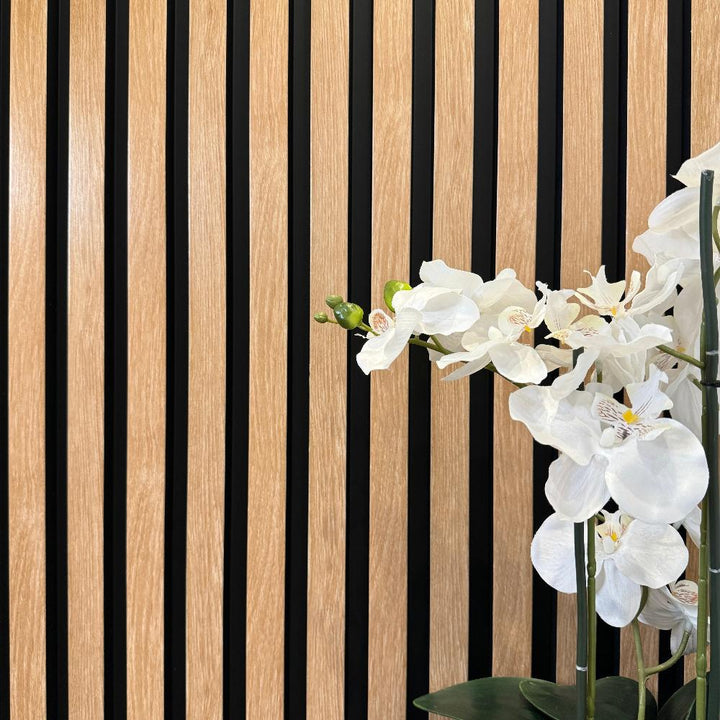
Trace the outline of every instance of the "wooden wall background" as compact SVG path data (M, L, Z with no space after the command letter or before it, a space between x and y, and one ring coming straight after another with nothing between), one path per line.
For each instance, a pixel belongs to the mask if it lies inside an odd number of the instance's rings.
M580 284L582 271L606 263L609 277L621 277L638 264L628 250L653 205L676 186L668 173L719 138L720 6L713 0L95 0L0 0L0 719L309 718L415 718L409 699L444 685L493 673L573 680L573 600L558 598L531 574L530 536L548 512L541 489L551 455L508 419L506 388L483 376L443 385L421 352L405 354L390 371L366 379L353 362L360 340L310 320L329 292L342 293L369 309L378 305L386 278L416 278L421 260L435 256L488 277L510 265L527 284L539 277L555 287ZM599 671L634 673L625 636L601 626ZM665 697L682 682L682 669L661 675L658 692ZM651 656L668 653L668 637L647 634Z

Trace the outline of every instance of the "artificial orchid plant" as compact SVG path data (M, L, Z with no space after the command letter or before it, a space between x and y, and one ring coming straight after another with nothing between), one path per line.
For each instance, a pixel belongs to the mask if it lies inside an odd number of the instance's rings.
M453 380L484 369L498 374L517 387L508 399L512 418L524 424L537 442L554 447L560 454L550 466L544 492L555 512L543 522L530 544L531 561L541 577L557 591L577 594L578 629L576 686L566 687L535 679L489 678L468 682L418 698L415 705L430 712L464 720L480 718L651 718L658 712L655 700L645 687L646 679L690 653L696 653L697 678L683 688L659 711L666 720L720 718L720 677L709 677L707 658L712 614L712 638L720 647L720 505L717 464L718 416L717 393L718 343L717 286L720 275L720 237L717 228L720 192L713 193L713 172L720 169L720 144L683 164L676 176L686 187L663 200L650 215L648 228L632 245L650 264L644 283L636 270L627 282L608 282L602 266L584 288L552 290L539 281L536 292L524 286L509 268L487 282L473 273L448 267L442 260L424 262L419 272L422 282L414 288L401 281L388 281L383 298L390 313L376 308L366 318L362 308L335 295L326 298L333 314L317 313L314 319L362 331L365 341L356 361L365 373L388 368L408 344L426 348L431 362L455 369L444 379ZM595 678L596 615L615 627L633 626L639 679ZM671 658L652 668L644 664L639 622L671 632ZM700 548L698 578L684 578L689 552L679 528ZM551 342L530 345L534 333Z

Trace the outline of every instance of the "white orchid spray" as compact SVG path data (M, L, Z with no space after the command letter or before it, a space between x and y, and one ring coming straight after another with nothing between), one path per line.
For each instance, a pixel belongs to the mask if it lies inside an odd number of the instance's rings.
M637 718L643 720L648 699L644 681L690 652L697 653L697 676L694 711L697 718L720 718L720 677L707 687L708 610L720 618L720 491L717 462L718 415L717 396L717 280L720 276L720 238L716 226L719 209L712 210L712 175L699 170L720 165L720 145L683 164L677 176L687 187L663 201L650 216L648 229L633 245L651 264L644 278L636 270L625 280L610 282L602 265L585 287L553 289L537 281L537 293L520 282L512 269L504 269L491 280L433 259L422 264L417 287L395 279L385 284L384 305L365 316L363 309L334 295L326 299L333 316L318 312L314 319L363 331L364 342L356 360L365 373L389 368L407 345L420 345L439 368L454 366L444 379L450 381L484 370L495 372L516 386L509 399L510 417L524 424L536 442L555 448L559 455L549 466L544 492L554 512L538 527L529 551L537 573L558 592L576 593L578 613L577 685L570 696L546 682L539 692L536 681L481 685L505 701L521 694L543 716L574 715L589 720L603 693L624 694L630 681L619 677L601 686L595 682L595 615L616 627L632 626L638 658ZM651 668L644 664L639 622L671 632L671 658ZM701 549L698 578L685 578L689 553L679 528ZM444 698L442 690L415 701L421 708L442 714ZM720 619L711 626L720 634Z

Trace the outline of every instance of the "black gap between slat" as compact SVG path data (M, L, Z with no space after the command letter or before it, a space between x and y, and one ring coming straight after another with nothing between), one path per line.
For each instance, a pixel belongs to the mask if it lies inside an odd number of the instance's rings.
M188 299L189 295L188 178L188 117L189 9L188 0L171 0L168 4L167 67L166 186L167 266L167 346L166 461L164 614L164 695L165 717L174 720L185 718L186 671L186 624L185 609L186 587L187 462L188 424Z
M493 573L493 456L494 380L489 372L470 375L470 426L469 545L469 607L468 675L470 679L492 675ZM472 271L488 281L495 277L495 252L497 185L498 101L498 0L475 0L475 51L473 193L472 226Z
M287 358L288 370L287 415L288 419L287 468L285 596L285 676L284 713L286 720L306 718L307 612L308 533L309 347L307 340L307 325L310 315L310 39L311 30L310 0L290 0L289 122L289 247L289 263L287 309L289 321Z
M690 76L691 40L690 3L685 0L668 0L667 49L667 125L666 148L666 193L669 194L684 187L680 182L671 177L671 173L676 173L683 161L689 157L690 137ZM671 668L658 675L658 700L661 707L684 683L684 662L678 662ZM660 661L670 656L670 631L660 631L659 654Z
M562 156L562 108L563 10L561 0L551 0L540 6L539 21L538 156L538 169L536 231L536 278L555 290L560 289L561 209ZM555 681L557 637L557 594L533 569L532 582L532 677ZM550 463L558 456L553 448L533 442L533 530L537 531L540 525L553 511L545 496L544 489ZM542 336L536 331L535 344L543 342Z
M407 660L407 718L420 720L427 715L411 704L413 699L429 691L430 593L430 488L431 422L430 365L425 350L411 347L409 354L408 417L408 517ZM433 215L435 4L434 0L413 0L413 57L412 102L410 260L410 285L419 283L418 272L422 262L432 258Z
M0 720L10 720L9 611L9 558L8 529L9 523L8 500L8 320L8 268L9 250L8 246L9 154L9 88L10 0L0 0L0 295Z
M606 0L604 8L603 87L603 172L602 195L602 262L605 266L608 279L613 281L625 278L626 143L627 87L627 0ZM598 618L597 629L597 677L619 674L620 633L618 628L611 627Z
M105 720L125 720L127 714L126 679L126 582L125 578L127 406L127 239L128 47L128 0L107 0L106 9L107 24L105 132L105 319L104 444L105 448L104 523L104 548Z
M367 717L368 695L369 506L370 386L369 378L358 367L355 357L361 346L359 338L348 332L347 395L346 515L345 676L345 720L363 720ZM350 10L349 203L349 244L348 297L366 310L370 308L372 187L373 2L366 0L351 0Z
M223 717L227 720L244 720L246 701L246 662L245 653L246 631L247 503L249 357L246 336L247 319L250 315L249 298L249 82L250 0L228 0L226 129L227 237L227 372L225 514L225 536L223 619Z
M49 720L64 720L68 715L67 498L67 368L68 174L69 64L69 0L58 0L48 4L47 71L46 177L46 232L45 363L46 513L46 668L47 716Z

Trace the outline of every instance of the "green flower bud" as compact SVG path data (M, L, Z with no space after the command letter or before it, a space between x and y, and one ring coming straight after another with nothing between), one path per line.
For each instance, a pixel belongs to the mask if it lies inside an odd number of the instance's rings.
M328 295L326 298L326 303L329 307L334 309L337 305L343 302L343 298L338 295Z
M333 309L334 316L340 326L346 329L351 330L357 327L362 321L364 316L364 312L362 308L356 304L348 302L340 302Z
M327 323L329 319L326 313L322 312L320 313L315 313L313 317L315 321L322 324Z
M402 290L410 290L411 286L403 281L395 280L391 280L386 282L383 295L386 306L393 312L395 312L392 304L392 300L396 292Z

